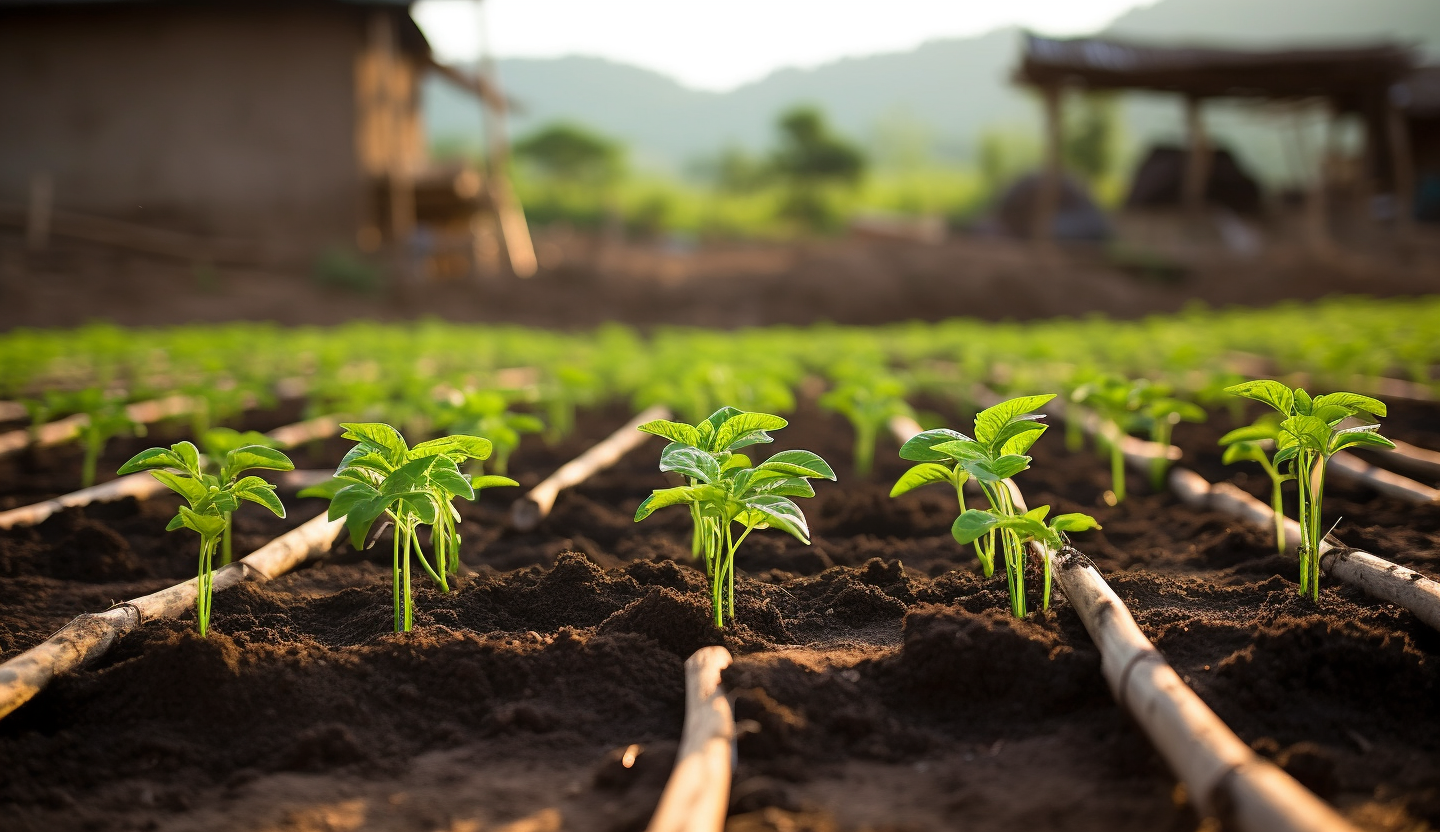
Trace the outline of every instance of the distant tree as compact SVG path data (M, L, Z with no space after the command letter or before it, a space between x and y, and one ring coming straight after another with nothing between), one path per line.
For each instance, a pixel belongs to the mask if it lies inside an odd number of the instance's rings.
M576 124L560 122L543 127L517 142L514 147L516 157L533 166L542 174L555 179L594 185L607 185L620 178L624 170L624 149L619 143Z
M773 181L775 171L766 161L747 152L742 148L733 145L727 147L717 156L700 160L692 166L692 171L701 178L710 182L719 190L732 193L750 193L763 188Z
M782 208L783 215L815 227L825 226L834 220L834 215L824 189L833 185L852 185L858 182L865 170L865 158L861 151L843 138L832 133L820 109L803 106L791 109L782 114L777 124L782 138L772 160L773 169L787 184L789 192Z
M1065 126L1062 151L1065 167L1094 184L1112 173L1117 158L1120 135L1120 117L1116 98L1112 94L1092 93L1079 98L1080 106L1068 108L1073 115Z

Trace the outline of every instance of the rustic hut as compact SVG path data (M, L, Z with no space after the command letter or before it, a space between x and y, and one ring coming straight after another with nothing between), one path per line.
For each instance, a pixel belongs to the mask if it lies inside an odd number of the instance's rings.
M0 220L21 216L34 233L38 221L62 233L163 250L195 247L237 257L296 257L339 244L374 250L388 241L408 240L417 225L463 223L485 207L487 191L477 171L433 166L427 158L419 107L420 79L434 70L479 95L498 98L481 79L435 63L425 38L409 16L409 0L153 0L0 0L0 206Z
M1404 129L1390 90L1411 73L1417 60L1411 49L1390 43L1364 47L1251 50L1143 45L1096 38L1058 39L1027 35L1016 81L1039 91L1045 106L1046 156L1045 187L1032 219L1032 235L1048 237L1061 179L1061 97L1066 90L1140 90L1173 94L1183 97L1187 140L1179 201L1189 210L1199 212L1209 196L1225 189L1213 180L1217 174L1213 146L1204 128L1203 107L1207 99L1232 98L1269 101L1314 102L1333 116L1352 113L1365 121L1365 148L1370 192L1402 195L1411 192L1413 168L1399 133ZM1318 170L1311 195L1313 215L1324 217L1324 183Z

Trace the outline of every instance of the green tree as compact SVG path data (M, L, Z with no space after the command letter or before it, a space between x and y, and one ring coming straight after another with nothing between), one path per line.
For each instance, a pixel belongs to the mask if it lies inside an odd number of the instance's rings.
M772 160L773 169L787 184L788 193L782 208L783 215L814 227L828 225L834 220L834 213L826 194L827 187L855 185L864 173L866 161L861 151L848 141L832 132L819 108L801 106L789 110L782 114L777 124L782 138Z
M1064 163L1067 170L1077 173L1093 184L1113 173L1120 137L1120 118L1116 99L1113 94L1093 93L1079 97L1080 106L1070 108L1071 116L1067 118L1062 149Z
M560 122L543 127L517 142L514 147L516 157L534 167L543 175L554 179L594 185L609 185L623 176L625 166L624 149L619 143L576 124Z

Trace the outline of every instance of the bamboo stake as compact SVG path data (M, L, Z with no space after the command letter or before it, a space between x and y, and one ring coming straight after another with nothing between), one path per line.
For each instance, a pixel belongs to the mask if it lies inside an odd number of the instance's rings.
M35 696L55 677L80 667L104 654L119 638L149 620L177 617L195 605L198 590L197 579L193 578L164 590L119 604L103 612L82 614L45 641L0 665L0 719ZM245 581L268 581L328 551L343 525L343 520L330 521L324 512L293 530L276 538L246 557L214 572L213 592L219 592Z
M1407 470L1418 476L1422 476L1440 481L1440 452L1438 452L1392 439L1396 447L1392 449L1375 449L1384 461L1391 466Z
M732 709L721 687L721 672L732 663L732 656L725 647L711 646L696 651L685 663L686 689L686 715L675 766L646 832L720 832L723 828L728 805L734 750L735 728Z
M129 497L144 500L166 492L167 488L146 471L121 477L114 480L37 503L0 512L0 530L37 525L60 511L97 503L117 501ZM295 470L277 473L273 481L282 488L298 490L325 482L333 476L333 470Z
M141 472L40 502L0 512L0 529L35 525L65 509L80 507L94 503L115 501L130 497L141 500L150 498L168 489L146 472ZM266 434L283 448L334 435L339 429L339 416L323 416L278 428ZM301 471L281 472L276 480L281 487L299 489L318 484L329 478L330 471Z
M126 412L133 421L145 424L188 413L193 408L193 402L189 397L174 395L165 398L136 403L127 406ZM36 447L46 447L61 444L77 437L88 423L88 415L76 414L40 426L34 437ZM31 445L32 433L29 429L16 429L0 435L0 456L11 455Z
M564 465L512 505L510 520L512 527L520 531L532 531L549 514L560 491L579 484L598 472L613 465L626 454L645 442L651 436L636 429L645 422L669 418L670 410L662 405L655 405L642 412L604 440L587 450L580 456Z
M922 432L922 428L916 420L906 415L895 415L889 421L889 427L892 433L902 445L910 439Z
M1440 501L1440 491L1406 477L1371 464L1348 452L1342 451L1332 455L1327 466L1327 471L1332 471L1338 477L1358 482L1384 495L1418 503L1432 503Z
M1321 542L1321 569L1325 574L1357 587L1371 596L1402 606L1431 627L1440 630L1440 584L1424 575L1364 551L1351 549L1331 538ZM1234 517L1254 526L1268 530L1274 529L1274 513L1269 506L1230 483L1211 484L1193 472L1177 468L1171 472L1170 481L1172 488L1186 505L1208 508ZM1299 524L1288 516L1284 521L1285 545L1297 545L1302 538Z
M1055 579L1102 655L1102 672L1119 706L1129 711L1181 782L1192 805L1205 817L1219 817L1225 825L1252 832L1354 832L1354 827L1274 764L1256 755L1184 682L1138 627L1131 613L1088 558L1071 548L1056 554L1034 540L1029 546L1035 559L1053 562ZM1026 510L1022 495L1012 481L1006 481L1019 510Z
M0 401L0 421L14 421L27 418L28 412L24 405L18 402L12 401Z

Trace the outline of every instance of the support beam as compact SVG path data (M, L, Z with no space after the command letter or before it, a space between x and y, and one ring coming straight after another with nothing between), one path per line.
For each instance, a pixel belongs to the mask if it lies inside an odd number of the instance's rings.
M1414 163L1406 119L1393 102L1387 100L1385 104L1386 130L1391 160L1393 185L1392 190L1395 206L1397 229L1407 235L1413 222L1415 183Z
M1053 221L1059 202L1063 173L1062 147L1063 135L1061 88L1057 86L1047 86L1040 89L1044 110L1045 148L1044 164L1040 174L1032 218L1031 237L1038 242L1049 241L1053 235Z
M1185 100L1185 119L1187 135L1187 147L1186 164L1182 185L1182 205L1186 212L1195 216L1203 215L1207 187L1212 166L1213 152L1204 126L1201 109L1202 99L1188 95Z

